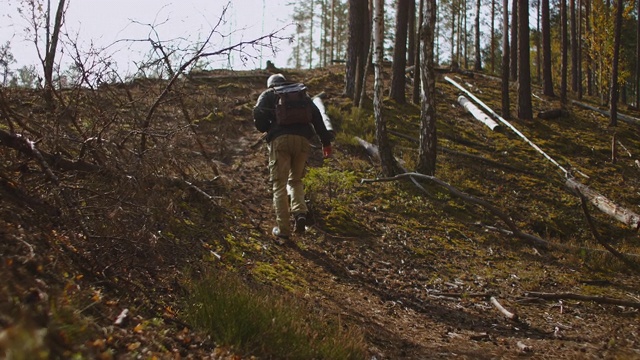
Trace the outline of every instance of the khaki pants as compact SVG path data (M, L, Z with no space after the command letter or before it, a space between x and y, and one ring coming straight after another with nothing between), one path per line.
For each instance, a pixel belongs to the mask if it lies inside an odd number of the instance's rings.
M291 235L291 228L290 213L297 214L308 212L305 202L305 195L302 180L310 150L310 143L305 137L287 134L276 137L269 145L269 161L270 179L272 183L273 196L273 200L276 216L276 221L282 235L286 236ZM290 197L290 204L288 197Z

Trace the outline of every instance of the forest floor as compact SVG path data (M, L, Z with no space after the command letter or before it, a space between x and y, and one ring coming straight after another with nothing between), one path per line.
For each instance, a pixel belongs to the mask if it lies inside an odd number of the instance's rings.
M202 110L197 136L215 161L199 166L192 133L174 137L169 152L191 186L156 175L173 164L155 164L154 175L125 180L60 171L60 181L93 188L54 186L33 160L3 143L0 150L3 159L1 211L0 355L16 348L56 357L119 358L260 358L261 354L233 354L190 327L180 314L190 281L199 274L230 268L254 281L291 294L363 334L369 359L481 359L510 358L555 359L640 359L640 273L611 256L594 238L594 234L639 264L640 244L637 231L588 205L585 213L577 196L566 189L565 173L504 125L495 132L470 116L457 104L458 90L438 75L438 179L473 198L485 200L511 219L521 232L549 243L545 246L512 235L497 214L467 201L434 182L421 181L425 193L407 180L361 183L380 176L380 165L353 138L357 136L374 143L374 126L370 109L354 112L342 95L342 68L287 72L288 77L305 82L313 93L325 92L324 101L338 134L332 159L323 160L317 147L310 158L306 187L318 221L288 245L276 246L271 235L274 219L268 177L266 149L252 123L250 110L267 80L265 73L214 73L190 90L194 98L208 98L207 111ZM514 126L584 184L632 212L640 205L640 126L624 122L609 128L607 118L570 104L558 119L510 120ZM419 106L385 101L385 114L389 130L406 137L391 135L394 152L409 170L416 164L419 123ZM501 83L488 77L448 74L499 113ZM66 202L62 189L71 192L87 222L72 224L71 204L58 215L55 204ZM534 113L561 107L556 99L543 99L534 87ZM88 239L79 233L83 226L103 235ZM93 210L87 201L99 195L108 198ZM205 168L215 167L215 176L201 176ZM611 144L616 144L618 159L613 163ZM516 315L509 319L495 303ZM593 221L593 229L586 223L586 213Z

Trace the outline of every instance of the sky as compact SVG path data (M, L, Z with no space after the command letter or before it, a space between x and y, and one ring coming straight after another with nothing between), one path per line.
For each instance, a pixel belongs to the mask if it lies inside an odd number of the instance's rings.
M167 41L182 48L193 47L215 28L217 32L212 38L212 45L206 50L214 51L246 41L250 41L270 33L283 29L279 34L287 38L296 30L292 23L292 6L286 5L286 0L100 0L67 0L68 6L64 30L84 53L94 49L104 49L101 53L111 57L121 72L129 73L137 68L135 61L141 61L151 48L149 41L140 41L150 37ZM10 41L11 51L16 60L15 68L32 64L39 68L39 62L32 35L28 34L29 22L17 10L22 0L0 0L0 46ZM268 59L280 67L286 67L291 51L287 41L276 43L277 53L267 49L244 48L245 54L234 53L231 57L208 57L212 68L232 68L242 70L264 68ZM62 54L62 62L69 61L70 57ZM229 6L221 22L224 6ZM51 0L52 6L59 1Z

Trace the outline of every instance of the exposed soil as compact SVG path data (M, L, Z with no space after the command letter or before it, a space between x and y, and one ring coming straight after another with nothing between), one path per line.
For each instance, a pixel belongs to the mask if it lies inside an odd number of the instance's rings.
M191 132L180 133L172 139L171 156L183 177L168 176L173 164L156 163L146 175L130 179L65 171L56 172L64 186L53 186L34 160L6 146L0 146L2 158L1 276L0 321L0 351L38 337L38 329L48 329L43 346L53 357L148 358L242 358L229 349L215 346L204 334L191 330L179 313L189 280L216 269L235 269L249 279L296 294L309 305L362 330L371 359L507 358L622 359L640 358L640 276L604 251L589 228L577 197L564 189L563 173L507 128L494 133L457 107L457 90L439 78L438 121L439 151L437 177L469 195L486 200L512 218L522 231L561 246L545 249L495 229L508 227L493 213L457 198L433 183L423 182L429 196L406 181L361 184L358 180L379 177L379 164L351 139L354 135L373 140L371 120L358 135L347 100L341 96L342 71L338 68L289 74L307 83L312 92L323 92L339 135L332 160L323 162L319 148L313 153L309 167L338 177L330 181L317 176L308 187L318 222L286 246L276 246L270 234L274 218L268 181L266 149L250 120L250 110L267 77L262 72L238 75L219 72L189 90L194 102L208 97L206 109L191 107L195 119L210 113L211 122L200 121L197 135L215 161L201 160ZM633 211L640 201L639 158L640 141L636 125L621 123L615 130L606 126L608 119L570 106L561 118L512 123L551 156L577 173L576 179ZM640 254L637 232L589 206L599 236L623 253ZM388 103L389 129L417 138L420 107ZM447 74L468 87L497 111L499 107L499 83L485 77L463 78ZM396 154L411 169L417 155L416 143L392 136ZM80 225L64 197L70 191L87 223ZM534 101L535 112L559 106L554 98ZM611 136L615 132L619 145L617 163L611 163ZM489 301L492 297L517 317L510 320ZM98 236L87 240L82 233L82 225ZM630 302L624 305L598 302L606 298ZM533 292L556 294L558 299L542 299ZM129 311L122 324L114 322L125 308ZM590 296L594 299L573 300L568 294ZM89 207L93 195L106 198ZM175 178L190 179L191 188Z

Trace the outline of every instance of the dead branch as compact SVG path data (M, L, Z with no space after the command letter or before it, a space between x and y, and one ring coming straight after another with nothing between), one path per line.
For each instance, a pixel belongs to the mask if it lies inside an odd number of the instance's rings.
M495 306L503 315L509 319L514 321L518 321L518 315L507 310L498 302L496 298L492 296L490 299L491 304Z
M100 167L83 161L73 161L35 149L33 142L25 137L18 134L13 134L0 130L0 144L18 151L34 159L41 161L41 165L46 164L43 168L46 171L50 167L54 167L62 170L71 171L98 172L104 169ZM49 176L54 174L50 173Z
M558 244L550 242L529 234L524 234L524 236L528 236L532 237L532 241L543 242L547 244L549 248L557 248L557 249L581 253L591 254L595 254L607 256L611 256L611 253L605 250L583 247L574 247L563 244ZM478 224L485 228L505 234L512 236L515 235L510 230L498 228L493 226ZM623 256L630 258L636 258L640 260L640 254L634 254L624 253Z
M547 249L550 247L548 242L531 235L523 233L516 225L511 218L487 201L477 198L463 192L443 181L435 177L418 173L405 173L388 178L366 179L362 179L361 183L385 182L392 181L397 181L404 178L429 180L447 189L451 194L460 198L465 201L478 205L484 208L494 215L501 219L509 228L512 231L513 235L532 245Z
M636 308L640 308L640 302L629 301L618 299L601 296L593 296L583 295L572 293L555 293L533 292L528 292L524 295L531 297L533 297L550 300L569 300L590 301L601 304L606 304L630 307Z

